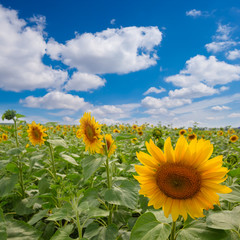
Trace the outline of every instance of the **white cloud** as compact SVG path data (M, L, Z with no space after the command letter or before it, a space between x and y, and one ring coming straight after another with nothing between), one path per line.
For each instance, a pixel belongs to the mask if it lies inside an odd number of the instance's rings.
M88 91L92 89L96 89L105 85L106 80L99 77L99 76L87 73L85 73L75 72L67 83L64 88L69 91L69 90L82 91Z
M147 91L143 93L143 95L147 95L151 93L155 93L158 94L166 91L167 90L161 87L160 88L160 89L154 87L150 87Z
M208 86L202 83L197 83L199 84L194 84L191 86L179 89L169 91L169 96L173 98L178 98L187 97L192 99L193 98L199 98L205 96L207 96L215 94L219 92L218 90Z
M46 45L42 31L44 27L44 18L36 17L30 20L37 22L37 26L27 26L27 23L23 20L18 18L17 12L14 10L10 10L5 8L0 5L0 83L0 88L6 90L14 91L18 92L24 90L33 90L37 88L58 88L67 80L68 74L61 70L55 70L50 67L43 64L42 59L45 53Z
M223 86L222 87L221 86L219 90L222 92L223 91L229 90L229 87Z
M191 100L189 99L172 99L168 97L160 98L162 99L151 97L148 96L148 97L143 98L141 102L143 107L150 108L150 109L165 108L172 108L181 106L185 104L190 104L191 102Z
M202 12L199 10L193 9L191 10L186 12L187 17L188 16L197 17L202 15Z
M110 23L113 25L115 24L116 20L117 19L111 19Z
M240 50L236 49L232 50L234 51L229 51L227 54L227 59L232 60L234 60L240 58Z
M84 101L84 99L79 97L79 96L68 94L62 92L56 91L55 91L47 93L44 97L38 97L30 96L22 100L21 98L20 103L24 105L26 107L36 108L51 109L70 109L76 111L81 109L83 110L88 109L92 105Z
M218 24L217 34L213 37L217 40L224 41L228 41L226 40L230 39L230 35L233 30L234 29L227 24L227 25Z
M229 110L230 108L231 107L223 106L214 106L210 109L217 111Z
M205 45L205 46L208 52L212 52L215 53L219 52L224 51L233 46L236 46L238 43L234 41L230 41L216 42L215 41L213 42Z
M228 117L233 118L240 118L240 113L233 113L229 115L228 116Z
M156 64L157 56L154 47L158 46L162 39L162 34L157 27L125 27L127 28L114 29L114 28L105 30L94 34L90 33L85 33L81 35L77 35L74 39L67 41L65 45L58 43L52 39L47 43L47 51L51 58L56 60L60 60L65 64L72 68L76 68L81 72L96 74L111 73L117 73L122 74L136 71L147 68Z
M69 124L69 123L72 124L75 122L75 119L71 118L72 117L65 116L64 118L63 116L63 121Z
M211 56L207 58L201 55L197 55L186 62L186 68L180 71L180 74L175 75L165 78L166 82L171 82L177 86L188 88L192 86L201 82L208 85L213 87L218 84L226 84L233 81L240 81L240 66L236 65L229 64L223 61L218 61L215 56Z
M118 115L123 113L123 110L120 108L113 105L102 105L104 106L97 107L91 110L91 112L93 115L104 116L110 114L118 114Z

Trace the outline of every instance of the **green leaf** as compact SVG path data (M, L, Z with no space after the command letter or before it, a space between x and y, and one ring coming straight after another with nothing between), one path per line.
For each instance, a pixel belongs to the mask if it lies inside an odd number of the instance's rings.
M26 205L28 204L28 199L27 198L20 200L19 198L18 200L14 206L14 210L16 213L16 214L21 216L26 215L32 214L34 212L32 208L30 208Z
M59 229L58 230L52 237L50 240L72 240L72 238L68 236L72 233L73 229L73 225L67 225Z
M48 210L47 209L43 209L45 210L42 210L35 214L28 222L28 224L33 225L43 218L48 216L47 215Z
M130 134L122 134L118 135L115 139L116 141L129 139L136 138L136 135Z
M19 114L14 115L17 117L15 118L22 118L27 116L20 114Z
M232 177L240 177L240 168L238 168L233 170L232 170L228 172L228 175Z
M37 230L30 225L24 222L11 219L11 220L6 221L7 231L7 240L37 240L40 238L41 234L41 232Z
M74 165L78 166L78 164L74 158L68 155L64 154L60 154L61 157L66 161Z
M7 240L7 239L6 224L3 213L2 209L0 207L0 235L2 240Z
M73 213L72 207L70 203L66 203L59 209L55 209L53 210L53 214L47 218L47 220L52 221L57 221L65 219L65 220L70 221L72 219Z
M3 177L0 181L0 197L3 197L9 194L14 188L14 187L18 180L18 176L17 175L13 175L9 177Z
M118 233L118 229L116 225L115 224L111 224L106 228L107 227L102 227L95 223L91 223L87 228L84 234L84 237L88 239L95 240L113 240L117 239Z
M14 148L10 149L8 152L7 150L7 155L18 155L22 152L20 148Z
M65 147L63 148L68 148L68 146L64 140L65 139L59 138L55 138L57 139L48 139L47 142L49 142L54 148L58 146Z
M82 160L82 164L84 179L86 181L90 178L101 165L104 161L104 158L96 158L93 156L89 156L87 157Z
M233 186L229 187L232 189L232 192L227 194L217 194L219 195L221 200L226 200L230 202L235 203L240 202L240 186Z
M198 240L202 239L207 240L233 240L232 235L233 234L229 231L220 230L218 229L208 228L205 222L199 221L193 221L192 223L183 228L184 229L179 230L176 240Z
M240 226L240 207L236 207L231 211L223 211L215 213L213 213L207 217L206 222L208 227L216 229L226 230L230 230L234 229L237 231L239 230Z
M116 181L112 188L107 190L104 195L104 199L111 204L120 205L133 209L135 209L138 201L138 185L137 185L134 183L127 180L122 180L124 181Z
M139 217L131 232L130 240L150 240L148 239L155 240L166 240L170 234L171 232L171 226L168 224L164 223L160 223L156 218L153 213L148 212Z

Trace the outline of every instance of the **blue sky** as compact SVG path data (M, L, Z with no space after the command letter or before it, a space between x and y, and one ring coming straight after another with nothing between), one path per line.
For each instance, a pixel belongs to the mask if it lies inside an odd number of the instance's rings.
M176 127L191 126L197 121L201 127L213 127L228 126L239 127L240 121L240 35L240 1L156 1L152 0L146 1L64 1L0 0L0 115L7 109L14 109L25 115L28 122L34 121L44 123L50 121L57 121L63 124L77 124L85 111L90 111L99 122L108 124L121 123L160 123Z

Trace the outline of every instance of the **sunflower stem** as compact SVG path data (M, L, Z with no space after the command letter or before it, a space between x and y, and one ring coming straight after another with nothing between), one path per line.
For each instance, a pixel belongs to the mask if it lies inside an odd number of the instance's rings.
M25 192L23 180L23 168L22 163L19 155L18 157L17 164L19 171L19 183L21 188L21 192L22 198L25 198ZM18 133L17 132L17 119L13 118L14 124L14 129L16 145L19 149Z
M176 225L176 221L173 221L172 223L172 227L171 231L170 240L174 240L175 238L175 233Z
M56 172L55 163L53 149L50 143L49 145L50 155L52 168L52 172L55 180L57 179Z

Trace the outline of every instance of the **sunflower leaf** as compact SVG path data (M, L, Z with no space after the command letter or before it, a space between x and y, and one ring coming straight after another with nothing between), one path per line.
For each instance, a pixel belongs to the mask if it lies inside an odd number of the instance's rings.
M156 218L153 213L149 212L148 212L139 217L134 226L131 233L130 240L150 240L148 239L155 240L167 240L171 232L171 227L169 224L165 223L160 223Z
M96 158L93 156L89 156L85 158L82 161L82 165L84 178L85 182L92 176L101 165L104 161L104 158Z
M201 239L208 240L230 240L237 239L235 235L235 234L230 231L228 231L217 229L209 228L205 222L201 221L192 221L191 223L182 229L177 233L177 237L176 240L190 240L188 239L195 240Z

